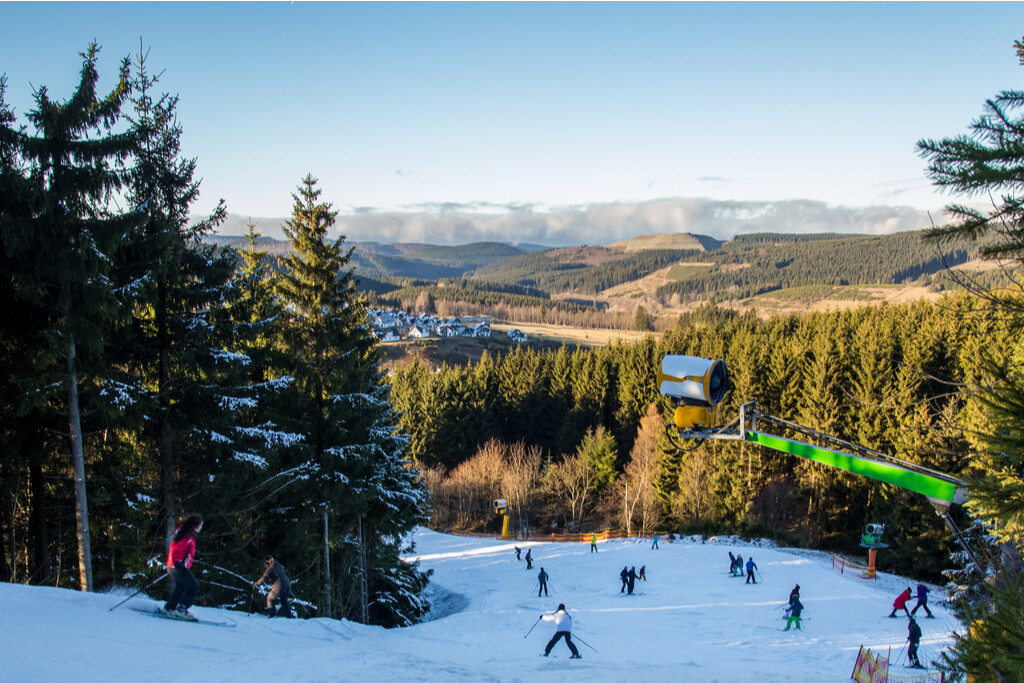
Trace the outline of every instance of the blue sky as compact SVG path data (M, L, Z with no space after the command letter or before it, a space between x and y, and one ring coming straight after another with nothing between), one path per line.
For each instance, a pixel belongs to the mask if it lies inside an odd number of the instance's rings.
M988 96L1021 86L1024 76L1011 44L1024 35L1024 3L198 3L82 3L0 3L0 72L8 75L8 99L22 117L31 107L32 88L45 85L53 97L69 96L81 65L78 53L94 38L101 46L102 85L111 83L119 59L147 45L150 67L163 71L162 89L179 95L184 152L197 158L203 185L198 210L208 211L223 197L230 211L246 216L289 215L293 190L307 172L320 178L325 197L344 213L368 209L413 211L440 206L499 213L511 205L546 209L677 197L762 203L804 199L842 207L897 206L934 210L948 201L932 189L913 146L918 139L963 133Z

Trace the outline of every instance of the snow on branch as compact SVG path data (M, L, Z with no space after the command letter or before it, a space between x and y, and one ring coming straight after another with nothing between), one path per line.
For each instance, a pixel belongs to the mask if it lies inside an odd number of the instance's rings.
M290 432L279 431L274 424L268 421L262 425L255 427L236 427L235 430L240 434L252 438L261 439L266 447L283 446L287 447L292 446L305 440L304 435Z

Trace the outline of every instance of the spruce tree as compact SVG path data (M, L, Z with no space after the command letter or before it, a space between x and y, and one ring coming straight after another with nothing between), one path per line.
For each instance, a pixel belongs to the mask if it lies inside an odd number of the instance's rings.
M123 60L115 86L106 96L97 92L99 46L93 42L84 53L80 79L74 93L64 102L53 100L44 86L34 92L35 107L26 115L35 133L22 135L19 143L28 167L31 186L39 195L33 202L29 252L48 315L44 354L53 363L37 376L38 388L50 396L48 387L60 386L66 396L59 402L66 417L66 429L73 468L80 588L91 591L93 582L82 416L86 393L103 375L104 322L117 314L117 304L109 276L112 259L120 238L129 228L134 216L113 210L115 195L124 186L124 161L135 149L134 135L116 128L130 85L128 59Z
M409 438L400 433L380 367L380 350L367 325L364 305L357 297L351 267L352 249L343 249L343 238L328 239L337 213L321 199L316 179L307 174L294 197L293 215L283 228L294 250L285 260L277 288L283 306L282 347L290 357L290 425L304 440L293 449L291 468L305 482L301 488L288 493L306 528L298 533L319 533L325 613L388 626L412 623L427 607L420 594L427 580L414 566L400 562L401 541L421 518L426 495L402 457Z
M928 173L936 185L962 196L984 196L993 207L985 211L957 203L946 207L952 221L931 231L927 237L941 243L989 238L993 241L980 248L983 258L1011 260L1019 269L1004 271L1007 281L997 288L972 286L972 291L989 301L998 323L1012 331L1008 344L982 359L988 377L977 397L984 407L989 428L974 437L976 467L969 481L967 507L978 519L991 525L994 534L1014 549L1014 553L1001 552L997 575L988 586L989 603L974 607L967 613L968 632L958 640L947 662L953 672L983 678L1004 675L1006 680L1019 680L1022 671L1019 658L1024 624L1024 594L1021 590L1020 562L1006 563L1004 557L1019 557L1024 541L1024 422L1024 345L1019 342L1024 325L1024 308L1019 267L1024 263L1024 117L1024 91L1003 91L985 102L983 114L970 125L970 134L939 140L923 140L918 143L919 152L928 162ZM1024 67L1024 40L1014 44L1020 63Z

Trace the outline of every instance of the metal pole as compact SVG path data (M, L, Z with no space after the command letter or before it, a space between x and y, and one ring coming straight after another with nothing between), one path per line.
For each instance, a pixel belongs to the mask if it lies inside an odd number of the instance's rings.
M588 647L596 652L598 652L598 650L582 639L577 636L574 638L577 640Z
M118 607L136 596L149 588L167 576L168 576L168 572L166 572L160 576L131 595L112 607L111 607L109 611L112 611Z
M538 619L531 627L528 631L526 635L524 635L524 640L529 635L542 618L542 616L539 616Z

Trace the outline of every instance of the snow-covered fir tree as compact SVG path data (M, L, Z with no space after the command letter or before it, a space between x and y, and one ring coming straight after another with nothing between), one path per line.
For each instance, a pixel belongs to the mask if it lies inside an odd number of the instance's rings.
M408 438L399 433L387 389L381 377L379 348L366 321L365 307L357 297L351 264L351 249L343 249L343 237L333 240L328 237L337 217L330 204L321 201L316 179L307 174L294 197L293 214L284 227L294 252L284 260L276 288L282 304L282 346L289 376L295 378L288 390L289 415L282 427L305 437L290 448L282 470L294 479L293 486L281 481L280 501L295 521L290 533L319 536L319 559L311 546L304 550L305 563L319 562L324 614L389 626L408 624L422 614L427 606L419 595L427 580L416 567L399 561L402 539L421 518L426 495L403 457Z

